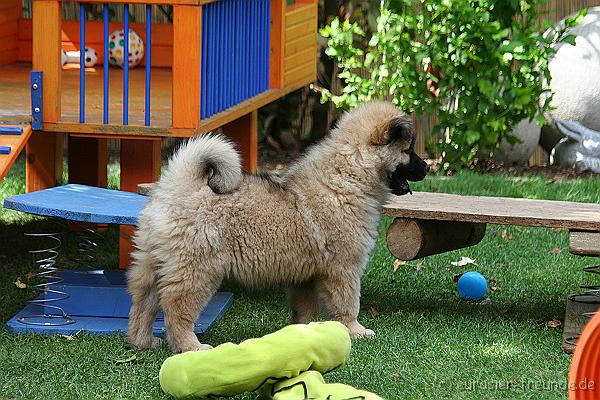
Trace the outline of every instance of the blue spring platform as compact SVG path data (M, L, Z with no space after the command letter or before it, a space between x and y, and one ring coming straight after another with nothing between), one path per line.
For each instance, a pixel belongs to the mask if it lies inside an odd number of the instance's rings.
M126 289L125 275L123 271L115 270L66 270L58 270L55 275L63 281L52 286L52 288L68 294L68 298L46 304L60 307L75 322L67 325L55 325L56 321L52 318L31 318L31 316L41 314L52 314L56 315L56 311L46 306L29 303L26 307L7 322L7 329L16 333L31 333L71 335L83 332L99 335L126 333L131 298ZM136 225L138 216L149 198L138 194L75 184L62 186L16 196L4 200L4 207L37 215L56 217L74 221ZM200 334L205 333L229 308L233 299L233 294L228 292L218 292L199 316L195 325L195 333ZM161 312L154 323L154 333L159 336L166 332ZM50 293L40 293L37 299L47 299L57 295ZM20 321L24 317L30 324Z

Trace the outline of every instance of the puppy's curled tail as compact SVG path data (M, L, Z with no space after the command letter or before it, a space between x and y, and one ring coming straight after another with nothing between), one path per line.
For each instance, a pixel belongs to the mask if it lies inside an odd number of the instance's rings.
M187 185L187 190L197 190L207 184L215 193L222 194L232 192L238 188L242 180L242 176L240 156L231 142L221 135L206 134L192 139L176 151L169 163L164 179L176 181L180 185Z

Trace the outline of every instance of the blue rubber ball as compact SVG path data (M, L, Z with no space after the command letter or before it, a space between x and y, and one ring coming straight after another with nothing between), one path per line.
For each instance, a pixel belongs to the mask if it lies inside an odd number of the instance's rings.
M471 271L463 274L458 280L457 287L460 297L466 300L473 300L477 301L482 300L487 292L488 288L487 280L483 275L478 272Z

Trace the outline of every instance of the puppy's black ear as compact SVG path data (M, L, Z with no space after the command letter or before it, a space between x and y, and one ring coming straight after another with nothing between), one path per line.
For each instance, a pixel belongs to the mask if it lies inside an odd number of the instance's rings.
M387 145L399 140L404 141L408 146L412 143L414 132L412 124L409 118L405 116L401 116L393 119L382 125L378 131L373 135L372 142L373 145Z
M401 140L410 145L412 142L414 135L414 131L412 123L408 118L403 116L394 119L390 122L388 130L388 140L386 144L389 144L398 140Z

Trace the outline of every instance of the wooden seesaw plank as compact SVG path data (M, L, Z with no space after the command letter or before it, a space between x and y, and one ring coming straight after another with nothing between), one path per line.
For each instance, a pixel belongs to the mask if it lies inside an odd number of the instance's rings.
M600 256L600 232L593 232L571 231L569 235L569 252L573 254L581 255L586 256Z
M396 196L383 208L383 215L407 218L501 224L538 227L561 228L584 231L595 231L600 232L600 204L514 198L505 198L478 196L469 196L435 193L416 192L412 195Z

